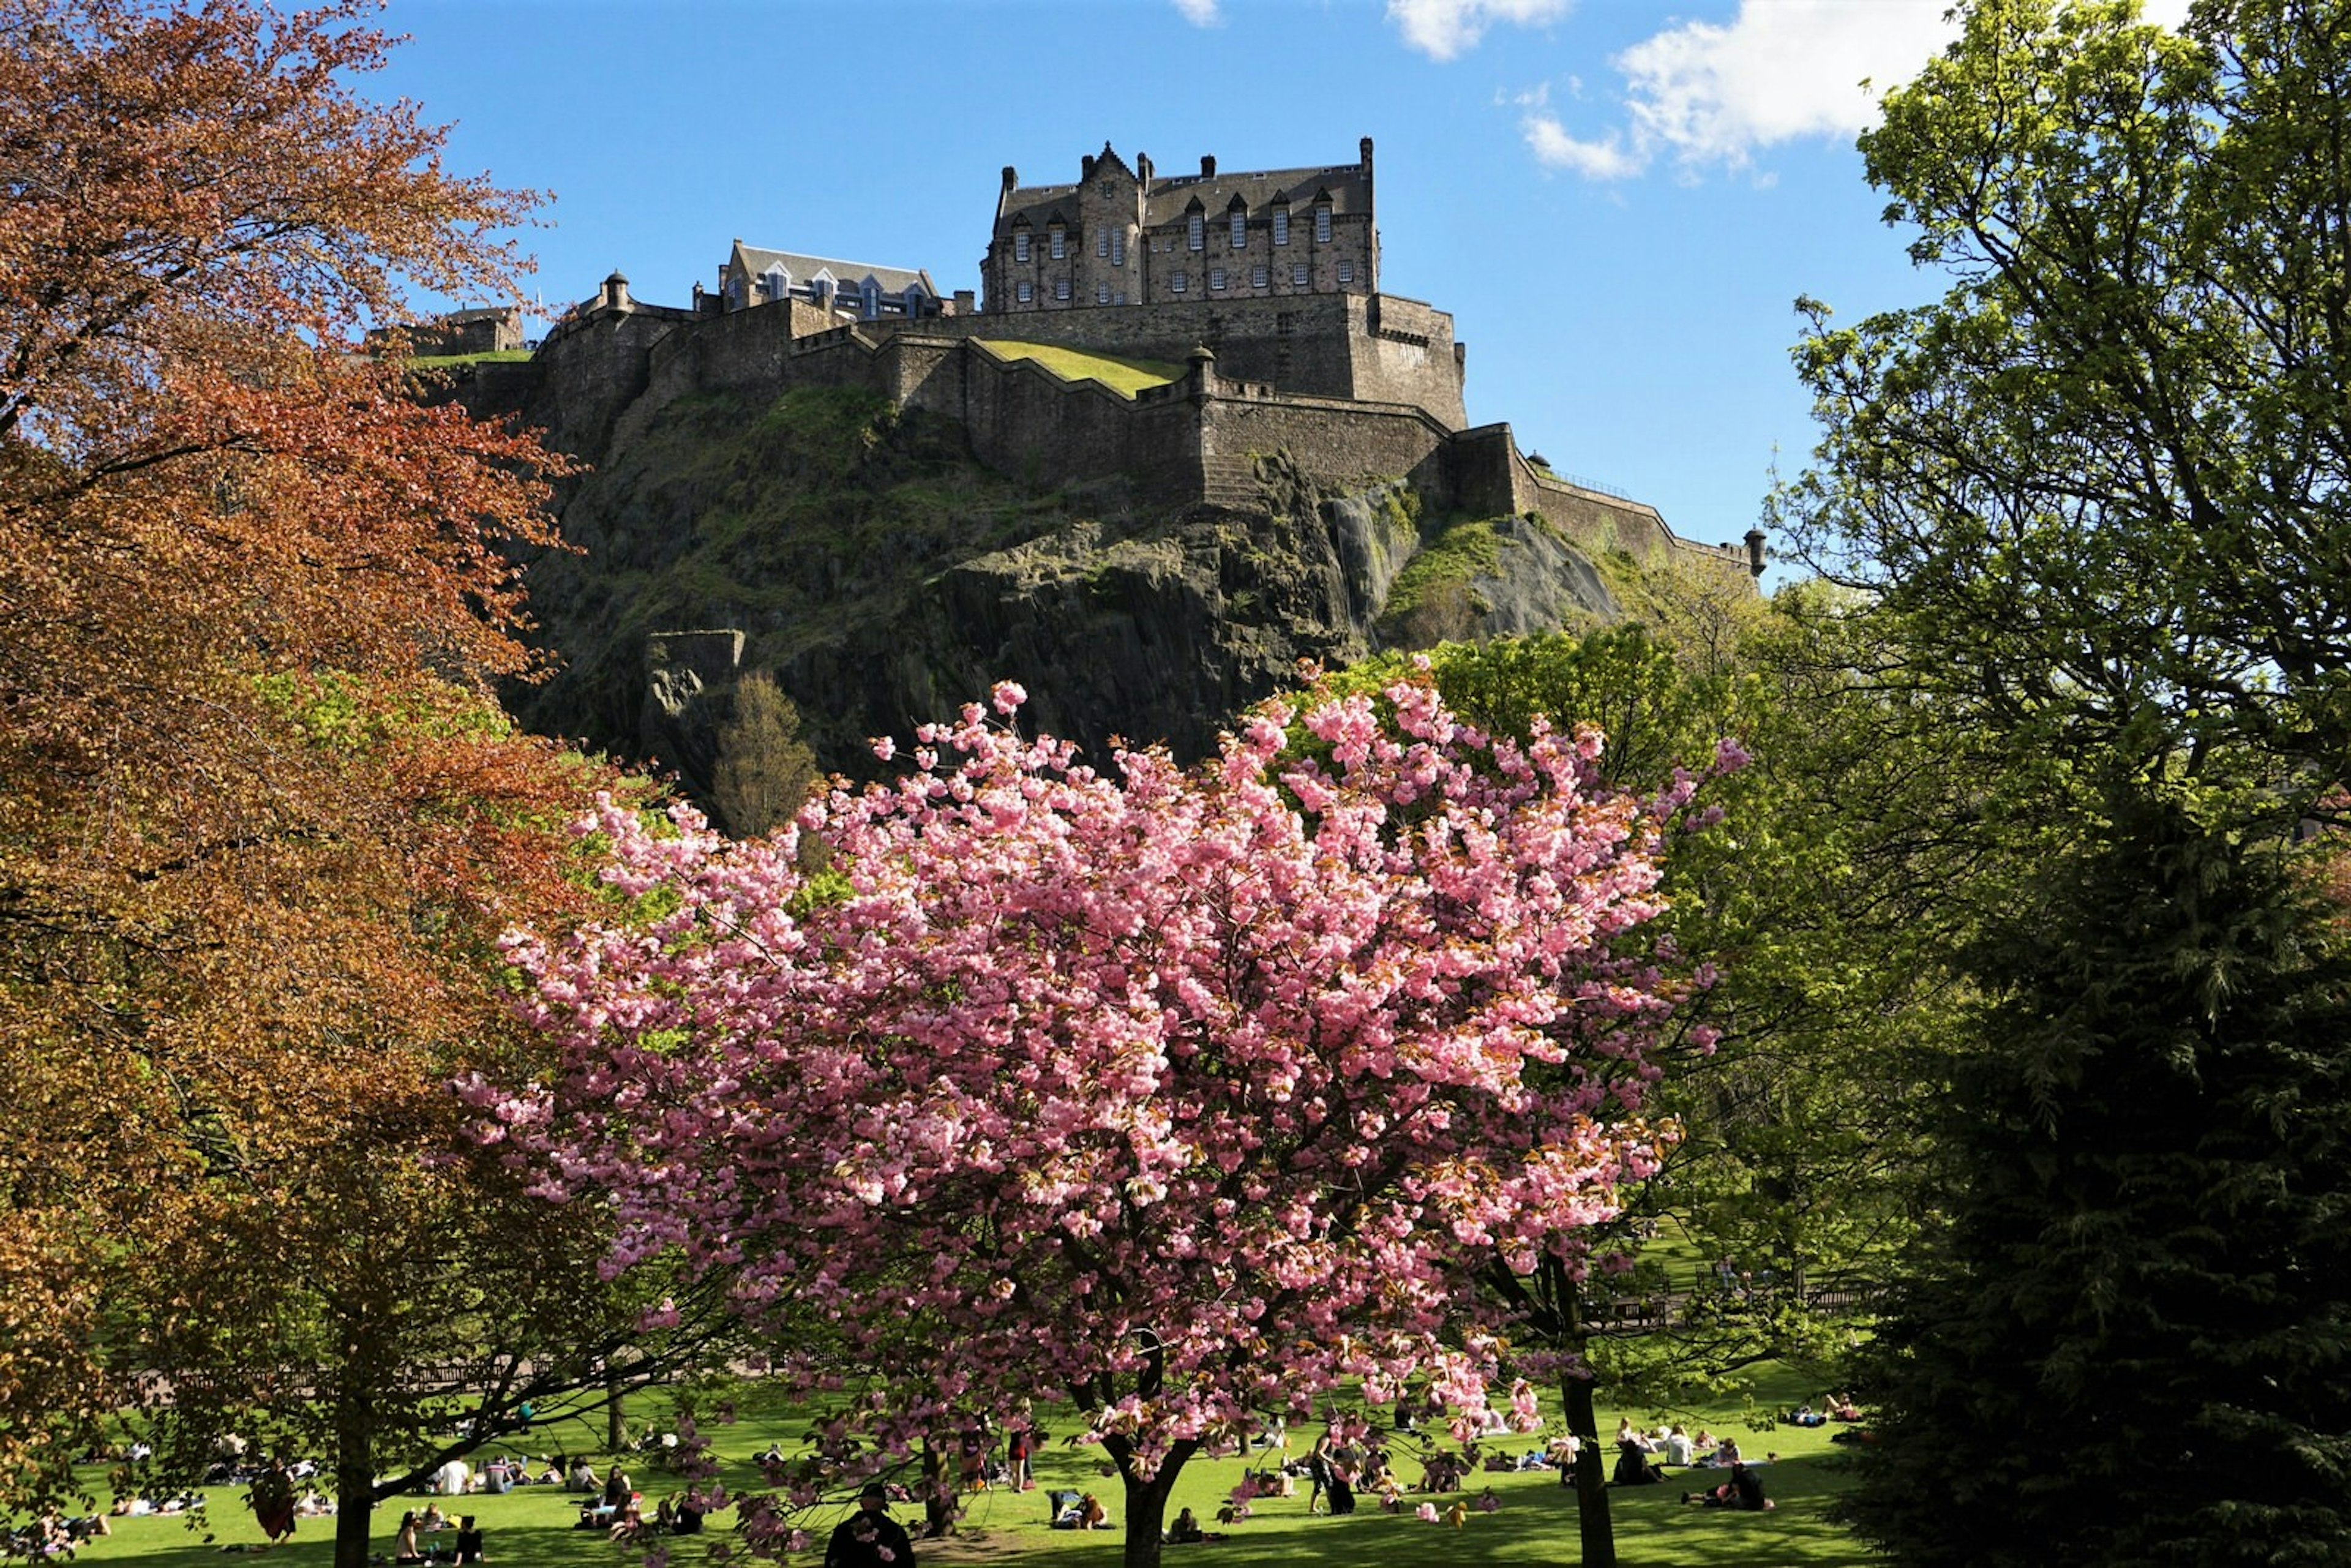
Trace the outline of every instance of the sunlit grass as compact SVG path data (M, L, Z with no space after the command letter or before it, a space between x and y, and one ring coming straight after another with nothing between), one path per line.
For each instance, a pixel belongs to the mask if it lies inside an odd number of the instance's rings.
M1092 353L1057 346L1013 340L976 340L983 347L1008 361L1032 360L1065 381L1096 380L1131 400L1143 388L1168 383L1183 374L1181 368L1163 361Z

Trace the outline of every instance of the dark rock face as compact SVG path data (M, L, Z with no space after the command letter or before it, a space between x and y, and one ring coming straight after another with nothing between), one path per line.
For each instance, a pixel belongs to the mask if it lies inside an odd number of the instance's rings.
M647 754L705 800L735 675L768 669L799 710L820 766L862 776L878 770L868 740L951 715L1001 679L1019 680L1032 695L1021 722L1077 740L1102 766L1113 739L1164 743L1185 759L1208 753L1234 714L1295 682L1300 660L1343 665L1397 640L1380 620L1397 577L1423 548L1416 500L1399 481L1320 486L1279 455L1255 461L1258 505L1151 508L1113 486L1037 494L970 461L952 421L896 412L863 393L802 388L765 407L731 396L688 397L622 423L632 439L586 456L596 467L560 499L564 532L580 550L528 563L534 609L565 666L552 680L512 697L525 723L633 758ZM1499 559L1472 562L1441 623L1420 619L1441 636L1470 637L1607 619L1614 610L1591 563L1542 525L1516 518L1496 522Z

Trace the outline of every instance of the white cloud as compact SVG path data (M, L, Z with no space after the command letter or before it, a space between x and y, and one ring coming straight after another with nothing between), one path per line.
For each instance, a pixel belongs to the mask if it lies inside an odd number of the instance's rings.
M1211 27L1221 24L1218 0L1173 0L1176 7L1186 21L1196 26Z
M1573 0L1388 0L1387 16L1401 30L1407 43L1439 61L1449 60L1476 45L1489 26L1495 23L1528 26L1545 24L1565 16Z
M1660 156L1690 169L1709 166L1743 170L1760 149L1806 137L1849 138L1876 122L1877 101L1886 91L1910 78L1954 34L1949 0L1740 0L1737 15L1729 23L1688 22L1671 26L1624 50L1612 62L1624 78L1627 124L1598 141L1571 138L1556 121L1532 115L1521 121L1528 143L1541 162L1598 179L1622 179L1641 172ZM2175 27L2187 11L2187 0L2147 0L2147 18Z
M1524 138L1539 162L1549 167L1566 169L1595 180L1625 179L1640 173L1646 165L1646 158L1624 147L1621 134L1613 132L1602 141L1582 141L1568 135L1555 117L1530 113L1521 122Z

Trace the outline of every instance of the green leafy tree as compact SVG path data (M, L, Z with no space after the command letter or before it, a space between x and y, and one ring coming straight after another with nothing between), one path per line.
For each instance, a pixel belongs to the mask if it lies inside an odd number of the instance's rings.
M713 789L718 815L729 831L738 837L760 836L790 821L821 777L812 752L801 737L799 712L768 673L757 671L736 685L731 716L720 731Z
M1910 1564L2336 1563L2351 1553L2351 1376L2343 1354L2351 1338L2351 968L2334 910L2318 905L2278 845L2215 834L2179 805L2126 799L2111 829L2053 871L2039 923L2009 930L1980 957L1988 998L1979 1023L1991 1047L1970 1056L1940 1145L1952 1165L1951 1202L1884 1329L1876 1381L1888 1396L1855 1511L1864 1531Z
M2351 284L2351 9L2335 0L2229 0L2199 5L2181 36L2140 25L2127 5L1988 0L1966 9L1960 40L1887 104L1862 151L1917 260L1952 276L1940 300L1833 330L1820 307L1797 357L1825 431L1816 468L1779 498L1802 550L1865 601L1901 655L1879 677L1944 727L1952 758L1985 785L1954 829L1991 864L2038 864L1959 954L1980 997L1944 1134L1935 1221L1875 1364L1883 1424L1855 1509L1867 1529L1908 1563L2325 1562L2344 1557L2342 1464L2351 1399L2341 1367L2346 1277L2336 1255L2342 1103L2340 911L2312 906L2292 865L2294 829L2335 812L2351 735L2341 647L2351 606L2350 410L2343 402Z
M1650 599L1657 627L1439 647L1430 657L1439 688L1463 717L1502 733L1524 734L1536 718L1600 724L1610 738L1604 764L1621 782L1659 778L1709 759L1726 737L1748 749L1751 762L1713 789L1727 819L1719 831L1678 841L1666 866L1672 941L1722 970L1690 1016L1707 1032L1682 1039L1652 1096L1681 1129L1656 1177L1634 1190L1599 1249L1615 1263L1580 1275L1554 1263L1522 1276L1496 1271L1490 1282L1520 1312L1521 1347L1564 1358L1560 1387L1570 1427L1586 1445L1577 1473L1584 1563L1613 1563L1614 1549L1594 1396L1667 1406L1699 1389L1717 1391L1769 1357L1822 1362L1851 1347L1911 1225L1920 1105L1940 1093L1952 973L1934 956L1967 908L1950 896L1944 824L1953 816L1954 776L1891 695L1871 685L1867 623L1837 612L1835 595L1798 593L1776 608L1746 594ZM1349 681L1377 685L1396 673L1393 658L1349 672ZM1731 1266L1691 1270L1692 1255Z

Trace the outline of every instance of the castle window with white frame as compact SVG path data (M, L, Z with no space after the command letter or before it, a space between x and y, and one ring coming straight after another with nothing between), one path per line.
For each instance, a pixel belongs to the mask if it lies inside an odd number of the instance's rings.
M1071 282L1066 277L1055 279L1055 297L1057 300L1068 300L1071 297Z
M1261 290L1269 286L1269 268L1263 265L1257 265L1251 268L1251 286Z
M1290 244L1289 233L1289 210L1287 205L1277 204L1273 209L1271 222L1271 243L1279 247Z
M1314 209L1314 236L1316 243L1330 243L1332 236L1332 210L1329 203L1319 203Z
M1301 289L1309 286L1309 266L1305 263L1296 263L1292 268L1292 286Z
M1353 280L1354 271L1352 261L1343 260L1337 264L1337 279L1341 284L1350 283Z
M1013 237L1013 259L1019 264L1028 264L1030 260L1030 234L1026 229L1016 232Z
M1019 303L1026 304L1033 301L1033 285L1025 279L1017 284L1017 299Z
M1096 305L1106 305L1110 303L1110 292L1109 286L1105 283L1097 285Z
M1187 278L1186 273L1180 269L1172 273L1170 279L1170 292L1180 295L1187 291Z
M1196 252L1205 248L1205 222L1203 214L1195 213L1189 215L1187 223L1187 235L1188 249Z
M1057 224L1049 232L1050 256L1051 259L1061 260L1065 258L1065 231Z
M1111 232L1109 236L1110 249L1110 258L1114 266L1123 266L1125 256L1125 236L1123 229Z
M1108 230L1098 230L1096 252L1098 257L1107 257L1109 253L1110 235Z
M1117 306L1123 306L1127 304L1127 297L1124 291L1117 291L1113 297L1113 303Z
M1226 288L1227 281L1225 269L1218 267L1210 269L1208 276L1208 287L1213 291L1220 291Z
M1245 249L1247 245L1247 220L1245 213L1239 209L1235 209L1230 215L1230 246L1236 250Z

